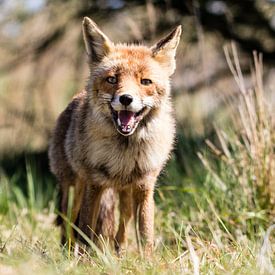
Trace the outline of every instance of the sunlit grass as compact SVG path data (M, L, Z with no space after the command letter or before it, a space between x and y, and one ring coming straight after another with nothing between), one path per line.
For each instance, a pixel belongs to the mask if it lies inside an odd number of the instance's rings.
M231 273L252 274L257 270L257 256L260 251L262 238L258 235L250 240L244 233L240 232L238 237L234 236L222 222L227 217L220 214L220 209L215 209L213 205L213 194L203 197L198 187L189 185L185 189L169 186L159 187L156 195L158 203L156 217L156 233L155 256L151 259L144 259L139 255L132 233L128 251L122 258L118 258L115 253L107 248L102 252L85 254L82 258L67 252L69 248L60 246L60 231L54 224L55 215L52 200L43 210L36 205L26 203L30 199L22 193L20 197L25 198L25 203L18 203L18 195L11 198L5 212L1 213L0 238L1 242L0 251L0 274L58 274L111 273L156 274L160 273L175 274L190 274L199 269L202 274L221 274L225 272ZM188 200L180 202L180 194L189 196ZM1 188L1 197L7 197L6 191ZM34 197L39 198L37 189L33 188L35 192ZM216 193L217 197L222 194Z
M159 202L159 208L167 208L169 215L159 209L156 217L156 240L155 255L150 259L145 259L140 256L133 240L129 246L129 250L122 258L118 258L113 251L106 249L99 253L92 252L81 257L69 255L66 247L62 248L59 243L60 239L59 229L53 224L54 212L49 207L41 211L33 211L29 208L21 208L14 203L9 210L10 214L2 214L0 228L1 236L0 259L0 274L78 274L98 272L119 274L123 273L144 274L156 274L160 273L175 274L179 273L192 274L195 269L203 273L219 274L233 271L248 274L255 274L256 258L260 248L260 240L250 240L245 237L240 241L234 241L229 233L219 227L219 223L214 221L207 209L197 208L193 205L193 215L197 216L201 228L205 227L203 235L197 228L196 221L186 221L184 211L171 209L173 205L169 197L163 201ZM187 223L192 224L187 228ZM193 259L197 259L196 264Z

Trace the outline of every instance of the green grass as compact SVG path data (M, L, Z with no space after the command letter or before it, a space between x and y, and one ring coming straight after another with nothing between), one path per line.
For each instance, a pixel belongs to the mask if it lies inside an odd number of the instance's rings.
M27 168L30 189L29 187L27 197L13 186L9 186L5 178L2 178L1 187L0 244L0 274L70 274L111 273L155 274L162 273L173 274L178 273L193 274L194 264L194 256L198 257L200 273L221 274L225 272L245 274L255 274L256 264L256 258L259 253L261 244L261 237L259 233L253 239L249 239L240 232L237 240L222 221L224 217L219 216L218 209L213 209L213 201L202 192L194 186L190 186L183 189L171 186L159 187L157 192L156 235L155 256L151 259L143 259L138 253L133 235L131 233L129 244L129 251L121 258L116 257L115 253L107 249L103 252L92 252L80 259L70 254L66 248L62 248L59 242L60 234L59 229L54 224L54 201L49 201L47 206L41 209L41 194L35 189L35 185L31 186L34 182L31 178L31 169ZM195 254L191 257L191 250Z
M233 230L234 226L228 226L230 213L223 207L227 204L221 191L207 192L211 187L211 176L207 177L203 187L199 187L191 183L183 188L179 186L160 186L156 193L157 206L156 217L156 240L154 257L150 259L144 259L139 255L134 239L134 233L130 236L128 253L121 258L116 257L115 253L107 249L99 253L92 252L81 259L70 254L68 249L60 246L60 235L59 228L54 225L54 201L50 200L47 204L41 201L42 195L39 190L35 188L35 180L31 180L32 171L28 168L29 189L26 196L14 186L10 185L7 179L2 177L0 193L1 204L0 227L0 274L75 274L110 273L157 274L161 273L174 274L180 273L193 274L194 266L197 266L202 274L254 274L257 268L257 256L260 252L264 226L252 236L248 237L248 233L252 235L250 227L244 232ZM215 202L216 196L222 198L220 208L216 207ZM256 217L253 221L257 224ZM197 265L195 259L198 259Z
M266 105L261 81L262 77L261 61L255 55L254 89L247 91L244 87L236 53L233 46L233 62L228 62L241 91L237 104L239 106L231 112L235 115L226 127L218 126L215 146L209 139L206 143L208 148L200 142L196 143L189 139L187 143L182 133L178 135L178 148L159 181L155 194L156 207L155 222L155 243L154 256L150 259L142 257L138 252L132 231L130 235L127 252L120 259L108 245L103 245L103 250L91 249L82 257L74 256L70 246L60 247L60 230L54 223L55 215L56 191L51 178L43 178L37 171L35 162L27 157L25 161L24 183L18 171L8 177L1 170L0 195L0 274L131 274L274 274L274 229L271 225L274 221L274 179L275 155L274 151L275 135L272 113ZM190 162L183 161L182 155L185 151L189 156Z

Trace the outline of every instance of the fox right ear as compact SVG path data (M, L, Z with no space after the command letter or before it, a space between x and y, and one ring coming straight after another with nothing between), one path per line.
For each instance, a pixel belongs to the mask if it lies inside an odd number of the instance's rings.
M82 22L83 30L83 34L86 50L91 60L91 62L95 62L96 63L101 61L103 57L107 55L111 50L112 46L112 42L110 40L97 26L94 21L87 17L84 17L83 24Z
M181 32L181 27L179 24L179 26L175 28L172 32L162 39L156 44L152 47L151 48L153 55L154 58L161 64L165 67L170 77L170 75L172 75L175 69L176 65L175 60L176 50L180 40Z

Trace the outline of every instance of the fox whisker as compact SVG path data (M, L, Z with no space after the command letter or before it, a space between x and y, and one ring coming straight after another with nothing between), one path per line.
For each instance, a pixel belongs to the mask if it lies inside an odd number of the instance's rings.
M95 99L102 101L111 102L111 98L106 98L108 97L104 98L106 97L99 97L95 96L90 98Z
M95 98L105 98L110 99L113 97L106 95L93 95L90 97Z
M153 105L147 104L142 104L145 106L151 108L153 108Z

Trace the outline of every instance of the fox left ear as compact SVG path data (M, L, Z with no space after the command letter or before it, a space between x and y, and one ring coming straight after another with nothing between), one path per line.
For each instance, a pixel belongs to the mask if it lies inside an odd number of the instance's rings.
M152 47L151 48L153 55L154 59L156 60L167 69L169 76L173 74L175 70L176 66L175 58L177 46L178 46L182 29L180 24L179 26L175 28L172 32L162 39Z
M83 35L87 53L89 56L91 60L91 62L96 62L94 63L100 62L103 58L105 56L111 51L113 45L111 41L98 27L94 21L87 17L84 17L83 24L82 22L83 30Z

